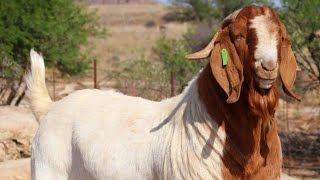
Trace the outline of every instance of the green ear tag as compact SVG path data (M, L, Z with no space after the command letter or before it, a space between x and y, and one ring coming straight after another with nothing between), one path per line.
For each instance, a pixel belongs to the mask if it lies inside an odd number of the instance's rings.
M228 61L228 54L226 49L224 48L222 48L221 53L222 61L222 65L225 66L227 65Z

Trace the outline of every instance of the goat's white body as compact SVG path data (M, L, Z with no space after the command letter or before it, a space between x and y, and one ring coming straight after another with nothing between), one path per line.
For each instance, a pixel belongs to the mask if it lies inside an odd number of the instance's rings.
M206 112L204 107L198 99L196 80L193 80L181 95L159 102L155 102L136 97L131 97L112 91L86 90L77 91L61 100L51 104L48 112L41 116L41 123L33 141L32 152L32 169L33 179L135 179L222 179L221 168L221 160L225 138L225 133L214 122Z

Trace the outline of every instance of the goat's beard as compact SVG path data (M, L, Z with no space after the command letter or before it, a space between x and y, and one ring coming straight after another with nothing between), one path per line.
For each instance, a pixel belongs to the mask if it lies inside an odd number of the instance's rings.
M263 134L266 134L272 124L275 112L276 107L278 103L278 92L276 82L274 82L271 88L267 90L262 90L259 88L257 86L254 82L253 78L249 83L249 86L247 90L248 92L248 103L252 114L258 118L262 120L262 128Z

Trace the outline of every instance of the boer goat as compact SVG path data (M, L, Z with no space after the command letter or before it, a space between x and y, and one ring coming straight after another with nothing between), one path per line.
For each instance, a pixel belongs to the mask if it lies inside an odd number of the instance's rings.
M222 23L220 29L208 46L199 52L187 56L187 59L195 60L210 57L210 62L188 85L180 95L160 102L156 102L136 97L130 97L114 91L86 90L77 91L57 102L52 102L45 85L45 69L43 58L35 52L31 50L31 72L27 78L32 110L40 124L32 145L32 178L40 180L49 179L53 180L80 179L137 179L141 180L152 179L186 179L191 180L228 179L279 179L280 175L282 158L280 142L277 132L277 124L274 118L275 110L278 101L277 78L279 72L284 91L288 95L299 100L300 98L291 91L295 80L297 65L286 30L274 11L269 7L252 5L237 11L227 17Z

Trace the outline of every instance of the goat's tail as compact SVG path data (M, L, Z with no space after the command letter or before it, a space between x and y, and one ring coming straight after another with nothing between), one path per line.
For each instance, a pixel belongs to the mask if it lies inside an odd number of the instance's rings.
M31 50L30 53L31 65L31 69L25 77L25 80L28 88L27 93L29 96L31 109L37 120L39 124L41 120L41 117L47 113L49 108L52 103L52 101L47 90L45 80L45 67L43 57L33 50Z

